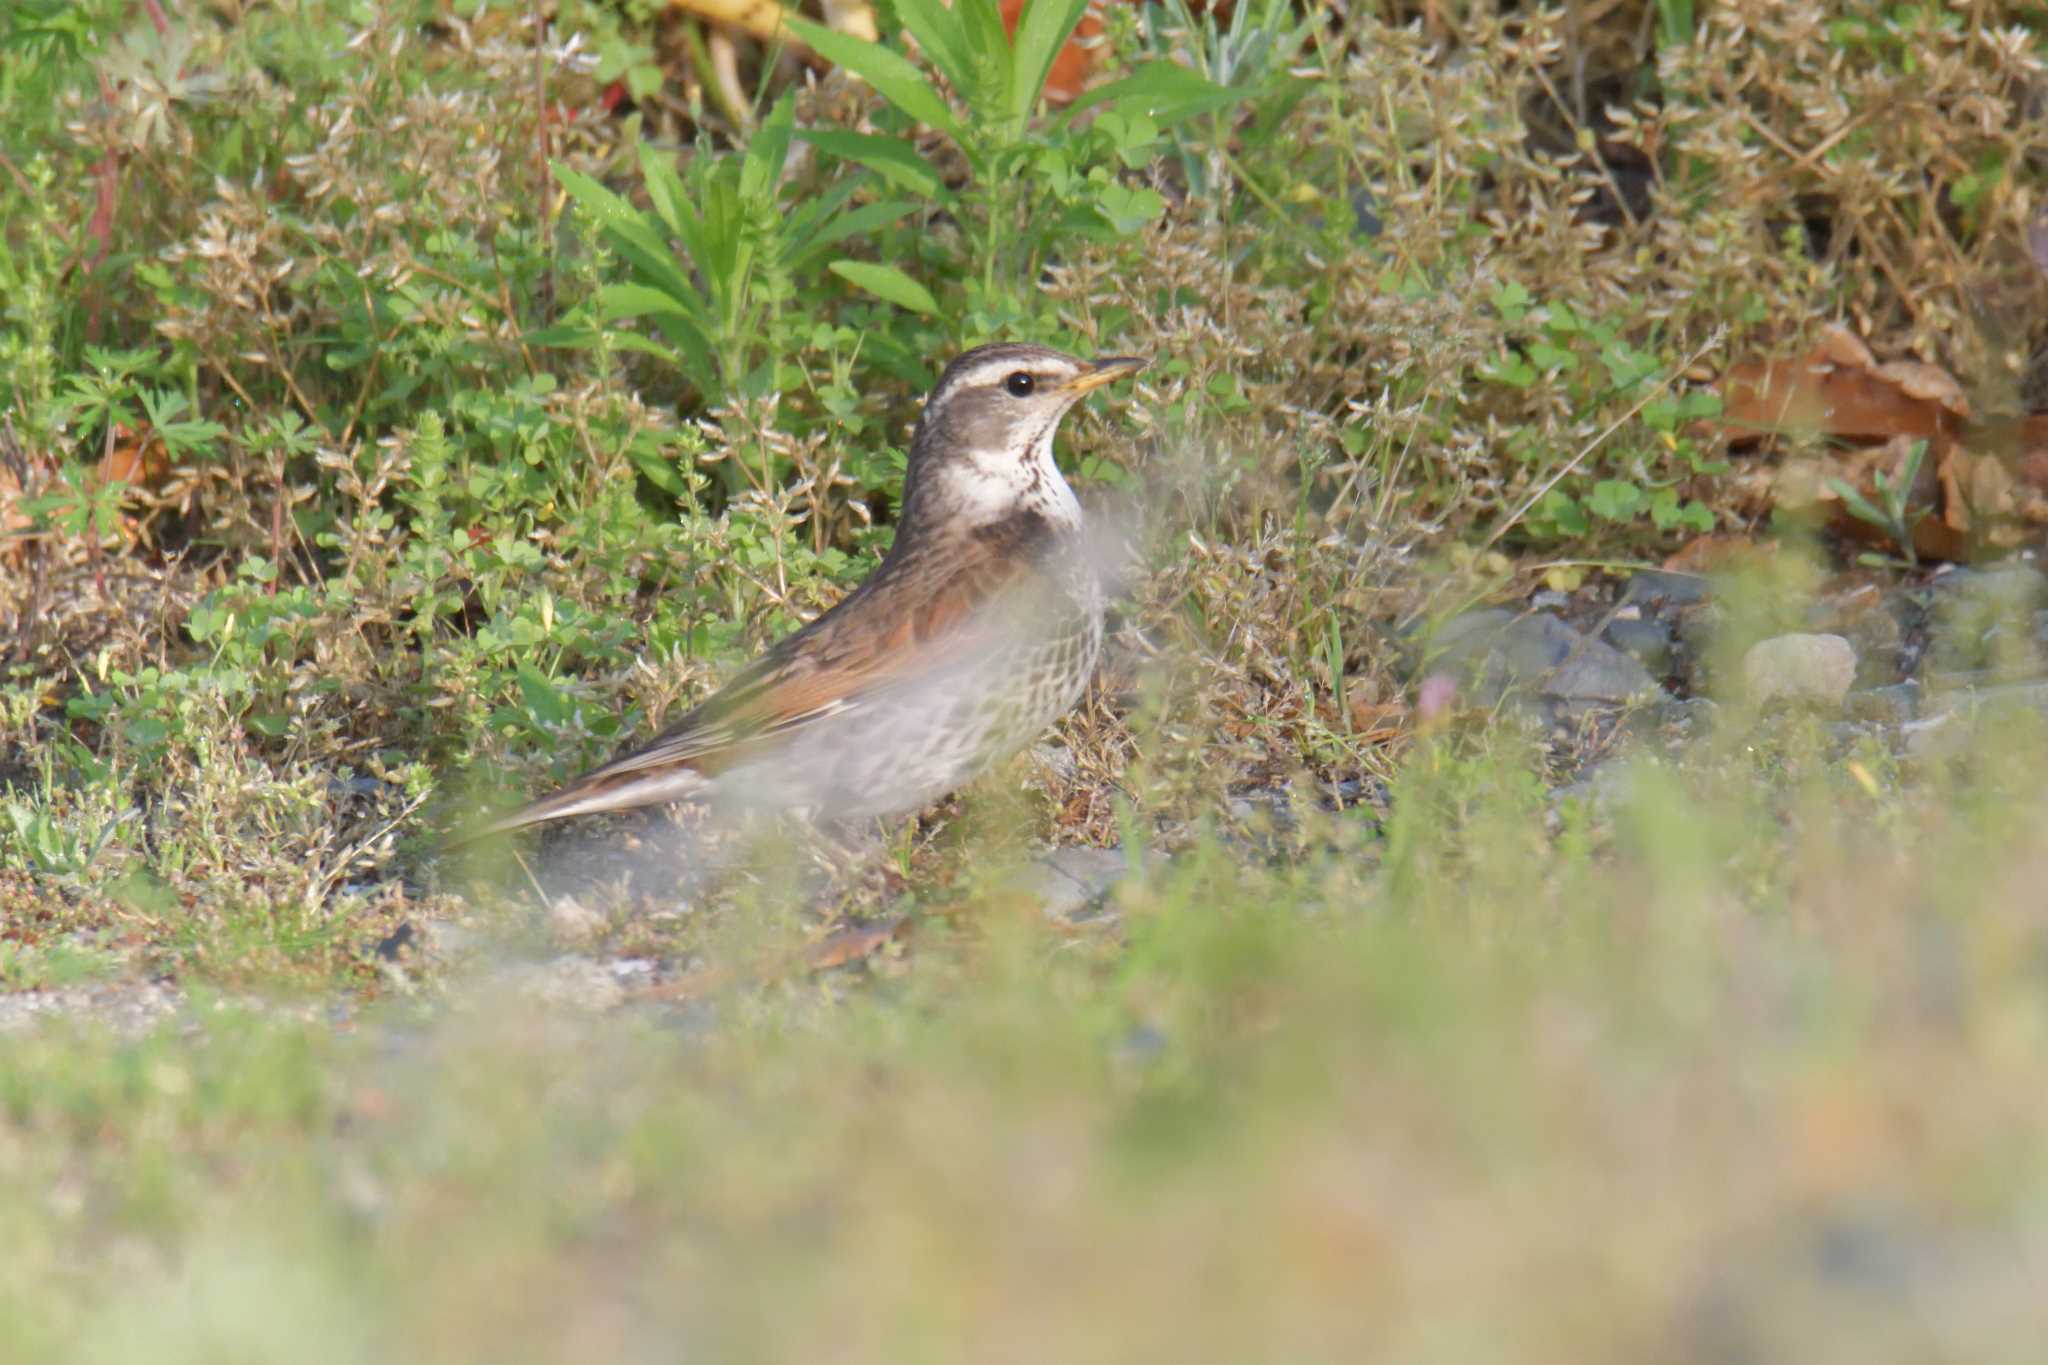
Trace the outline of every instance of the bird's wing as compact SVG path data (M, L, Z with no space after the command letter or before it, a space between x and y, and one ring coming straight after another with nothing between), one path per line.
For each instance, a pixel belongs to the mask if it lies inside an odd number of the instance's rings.
M893 559L833 609L775 646L651 742L587 772L555 792L458 837L457 842L562 817L692 799L720 772L756 752L758 747L828 718L853 712L895 684L929 676L987 646L993 631L1015 627L1011 611L1026 611L1042 578L1048 527L1034 523L987 529L909 558Z
M928 677L986 644L989 631L1006 627L1011 605L1026 596L1039 568L1028 555L960 553L903 566L907 572L877 576L829 613L782 641L655 740L594 770L584 781L682 764L710 777L746 755L755 744L773 740L827 717L844 715L898 682Z

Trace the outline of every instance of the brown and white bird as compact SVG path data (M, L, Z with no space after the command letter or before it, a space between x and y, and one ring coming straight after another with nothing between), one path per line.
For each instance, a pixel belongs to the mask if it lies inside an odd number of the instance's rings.
M456 842L571 816L677 802L804 811L839 821L899 815L927 805L1029 742L1079 700L1096 666L1103 642L1104 593L1086 541L1081 506L1054 463L1053 438L1061 418L1088 392L1144 368L1142 358L1114 357L1089 363L1036 345L996 344L967 351L947 367L924 406L912 437L896 538L879 567L835 607L780 642L656 739L575 779L558 791L459 836Z

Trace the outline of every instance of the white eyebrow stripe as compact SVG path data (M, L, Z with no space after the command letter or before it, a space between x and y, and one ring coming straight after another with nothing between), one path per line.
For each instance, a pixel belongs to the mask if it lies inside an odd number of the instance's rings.
M947 387L949 391L991 384L1021 369L1040 376L1054 375L1060 378L1069 378L1079 373L1079 368L1065 361L1046 354L1042 356L993 356L978 362L971 368L957 373Z

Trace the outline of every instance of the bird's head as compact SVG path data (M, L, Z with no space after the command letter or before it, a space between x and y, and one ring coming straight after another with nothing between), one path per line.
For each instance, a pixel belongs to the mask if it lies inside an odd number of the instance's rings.
M948 365L926 403L913 436L905 493L905 521L938 518L950 524L971 526L1001 520L1024 510L1035 510L1056 524L1079 527L1080 508L1053 461L1052 440L1060 419L1088 392L1145 368L1145 358L1117 356L1089 362L1037 345L995 344L969 350Z

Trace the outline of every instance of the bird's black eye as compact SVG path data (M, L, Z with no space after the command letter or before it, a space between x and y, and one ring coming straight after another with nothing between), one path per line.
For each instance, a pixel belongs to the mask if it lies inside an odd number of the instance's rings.
M1009 375L1003 383L1009 395L1019 398L1029 397L1035 390L1035 379L1030 373L1019 371Z

